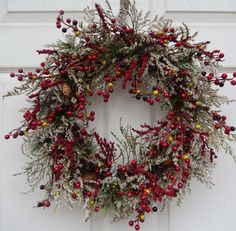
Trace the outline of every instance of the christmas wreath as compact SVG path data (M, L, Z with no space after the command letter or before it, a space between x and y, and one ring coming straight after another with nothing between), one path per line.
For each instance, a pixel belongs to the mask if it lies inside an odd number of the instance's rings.
M157 211L157 204L167 204L174 197L181 199L189 187L190 181L193 177L211 187L211 172L215 165L216 151L222 148L234 157L228 141L235 140L234 127L227 124L225 115L221 115L218 109L222 104L231 102L226 97L219 95L216 86L222 87L228 82L236 86L236 71L231 78L225 73L221 74L217 71L225 55L218 50L207 51L208 42L194 43L194 36L186 25L174 28L169 20L156 17L150 21L149 15L138 11L133 4L116 17L113 13L108 2L108 10L104 10L99 4L95 4L96 11L85 10L86 25L64 17L64 12L60 10L56 23L56 28L62 28L62 33L71 32L66 35L66 39L37 52L48 56L34 72L26 72L20 68L17 73L11 73L10 76L24 82L5 96L18 95L26 92L31 106L22 110L24 119L21 126L5 135L5 139L12 137L24 136L23 152L30 158L24 169L29 185L34 189L39 186L45 193L45 197L37 203L38 207L50 207L52 200L58 205L65 203L72 207L83 204L87 212L86 219L94 213L107 212L114 214L114 220L131 216L136 211L136 215L128 224L140 230L140 222L144 222L145 214ZM109 102L115 85L120 85L124 89L128 89L131 96L137 100L142 100L151 105L159 103L167 115L153 125L144 124L138 129L120 125L122 138L114 135L117 144L101 137L91 123L95 118L95 112L90 109L92 96L96 94L102 97L104 102Z

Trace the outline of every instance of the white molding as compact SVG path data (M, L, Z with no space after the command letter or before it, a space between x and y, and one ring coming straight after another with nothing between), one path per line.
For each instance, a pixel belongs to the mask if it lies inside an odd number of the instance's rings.
M191 12L214 12L219 13L236 12L236 5L234 0L226 0L222 1L218 0L219 1L213 0L207 0L209 1L201 0L196 1L194 0L182 0L178 1L174 0L163 0L165 3L165 8L167 11L174 12L178 11Z
M5 74L13 72L17 72L18 68L20 68L20 67L21 66L11 66L5 67L7 66L3 66L1 67L0 65L0 73L7 73ZM21 69L22 67L24 71L27 72L33 71L38 67L30 66L25 66L21 67Z
M40 24L46 24L44 23L51 24L55 24L57 16L58 16L58 11L19 11L21 12L13 11L7 11L0 21L0 25L9 24L23 24L27 23ZM82 10L74 11L70 10L72 11L66 11L66 17L69 17L78 19L82 19L81 15L82 17L83 12Z
M227 24L225 25L232 24L236 24L236 12L234 11L227 12L225 11L191 11L173 10L165 10L164 14L162 15L166 18L169 18L176 22L184 21L185 22L189 24L189 23L214 24Z
M11 66L5 67L7 66L3 66L1 67L0 65L0 74L2 74L2 73L7 75L12 72L17 72L18 68L20 68L20 66ZM219 70L221 72L232 73L236 71L236 66L223 66L225 67L220 67ZM21 66L25 72L35 71L34 70L38 67L34 66L23 66L23 67Z
M0 5L0 23L5 16L7 14L8 2L7 0L1 0Z

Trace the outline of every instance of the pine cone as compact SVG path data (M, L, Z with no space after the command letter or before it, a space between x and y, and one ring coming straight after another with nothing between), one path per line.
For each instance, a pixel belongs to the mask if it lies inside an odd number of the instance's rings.
M174 164L172 158L170 158L162 162L162 165L169 168L170 167Z
M61 85L61 89L64 96L69 97L71 96L72 91L70 85L68 83L64 83Z
M97 184L97 177L95 173L89 173L87 174L82 176L83 183L86 184L92 185Z

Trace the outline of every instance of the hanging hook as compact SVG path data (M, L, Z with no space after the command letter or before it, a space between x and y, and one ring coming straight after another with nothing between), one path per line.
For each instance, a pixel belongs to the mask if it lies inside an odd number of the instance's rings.
M125 18L127 15L129 8L130 4L130 0L120 0L120 13L119 13L121 18Z

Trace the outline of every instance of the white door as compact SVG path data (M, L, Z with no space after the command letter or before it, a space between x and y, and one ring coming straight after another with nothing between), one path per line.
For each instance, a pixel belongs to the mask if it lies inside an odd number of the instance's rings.
M14 173L19 172L26 159L21 153L21 146L22 140L6 141L2 139L4 134L18 125L21 119L21 114L17 111L25 105L24 97L12 97L4 100L0 97L0 227L0 231L39 231L43 230L58 231L68 230L73 231L107 231L130 230L126 221L111 224L108 218L95 217L86 223L82 221L83 211L79 209L71 210L67 208L62 208L56 212L52 209L45 210L32 208L36 201L41 198L40 190L30 194L24 195L20 193L28 190L23 176L13 177ZM73 16L82 19L82 9L88 5L93 6L94 0L20 0L0 0L0 96L18 83L8 77L10 72L22 67L26 70L30 70L37 66L41 59L34 51L43 47L44 44L51 43L62 37L61 33L54 27L58 9L64 9L68 16ZM160 231L236 231L235 211L236 207L236 166L231 158L223 153L218 153L218 165L214 174L215 187L211 190L196 182L192 182L192 195L186 197L181 207L175 206L175 201L161 214L154 214L147 218L142 230L149 231L153 230ZM136 0L138 8L145 10L151 10L153 15L157 13L173 19L176 24L183 22L187 23L193 31L199 31L198 41L205 40L212 41L211 49L220 49L225 53L226 61L221 71L229 73L236 69L236 0L230 0L197 0ZM110 130L118 132L119 117L125 118L124 122L129 123L136 127L143 122L151 122L160 115L157 109L137 103L126 94L121 95L114 94L110 103L105 105L97 100L97 126L101 133L108 136ZM223 108L226 114L231 118L229 122L236 125L236 105L232 104ZM227 86L222 92L232 98L236 98L235 89ZM117 11L119 7L119 0L109 0ZM96 1L103 4L104 0Z

